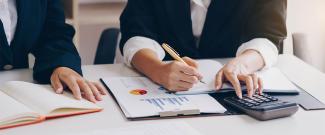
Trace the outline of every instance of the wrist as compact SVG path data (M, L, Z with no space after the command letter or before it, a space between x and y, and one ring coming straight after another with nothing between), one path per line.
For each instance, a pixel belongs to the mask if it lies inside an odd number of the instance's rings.
M155 82L159 84L161 84L162 81L161 80L162 73L164 73L164 68L166 64L167 63L165 63L162 61L159 61L155 62L151 64L150 65L151 68L149 69L152 69L147 72L149 73L145 75L147 76L153 80Z
M53 72L54 74L54 72L58 72L62 70L66 69L66 67L58 67L54 69Z
M235 58L237 63L235 64L240 64L244 66L249 72L254 72L259 70L263 68L265 64L264 65L264 60L260 53L258 51L252 50L246 50L246 51L242 53L242 54Z

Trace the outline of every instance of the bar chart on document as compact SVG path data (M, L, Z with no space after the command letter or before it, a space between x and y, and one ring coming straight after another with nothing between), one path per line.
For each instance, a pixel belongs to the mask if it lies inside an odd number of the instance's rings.
M140 99L140 101L142 101L146 103L150 104L158 108L162 111L165 111L165 106L185 106L183 105L188 104L190 103L189 99L185 96L178 96L180 97L164 98L152 98Z

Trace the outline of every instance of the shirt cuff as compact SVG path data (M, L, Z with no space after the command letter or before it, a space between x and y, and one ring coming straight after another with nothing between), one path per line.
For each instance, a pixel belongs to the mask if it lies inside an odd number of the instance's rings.
M242 44L238 49L236 55L237 56L238 56L247 50L254 50L258 52L263 57L264 63L265 64L263 68L264 69L270 68L271 67L275 65L277 61L278 55L278 50L276 46L269 40L265 38L256 38Z
M130 67L132 67L132 60L134 55L139 51L143 49L150 49L156 53L157 57L162 61L165 56L165 52L159 43L154 40L153 40L149 38L138 36L136 36L129 39L128 39L123 48L123 52L124 56L123 56L125 64Z

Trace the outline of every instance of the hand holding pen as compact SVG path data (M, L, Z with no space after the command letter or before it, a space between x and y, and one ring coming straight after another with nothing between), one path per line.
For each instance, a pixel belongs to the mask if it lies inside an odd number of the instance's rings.
M186 65L190 66L194 66L195 68L199 68L198 67L195 61L192 59L188 57L184 57L184 59L182 59L178 53L175 51L177 50L175 50L167 44L165 43L164 42L162 46L163 48L163 49L177 61L181 62ZM203 82L201 77L198 77L199 81L202 83L207 84L204 81ZM189 61L188 63L183 60L186 59ZM183 73L190 75L192 75L185 72ZM193 63L192 65L188 65L192 63Z
M187 57L176 58L184 62L177 61L177 60L169 62L163 62L159 57L156 52L151 49L146 49L141 50L136 53L132 59L132 65L139 71L156 83L161 85L167 89L171 92L181 91L185 91L190 89L196 84L200 83L202 76L198 70L198 65L195 60Z
M182 91L187 90L191 88L197 83L205 83L202 81L202 76L197 70L198 66L195 60L192 59L188 57L184 57L182 58L178 55L176 51L166 44L163 44L163 47L166 51L168 53L176 60L165 65L164 72L167 74L162 74L161 79L161 84L166 88L171 91ZM166 77L163 76L166 75Z

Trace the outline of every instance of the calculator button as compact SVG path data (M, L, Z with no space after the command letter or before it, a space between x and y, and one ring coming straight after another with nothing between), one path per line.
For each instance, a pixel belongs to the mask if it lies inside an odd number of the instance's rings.
M245 101L241 100L237 100L239 103L243 104L247 103Z
M263 103L263 100L262 100L258 98L254 97L252 98L255 102L262 103Z
M254 105L250 103L246 103L244 104L248 107L252 107Z
M264 101L262 100L256 100L256 102L260 103L264 103Z
M255 105L255 104L259 104L257 102L253 101L249 102Z
M277 101L279 99L275 98L272 97L271 100L273 101Z

